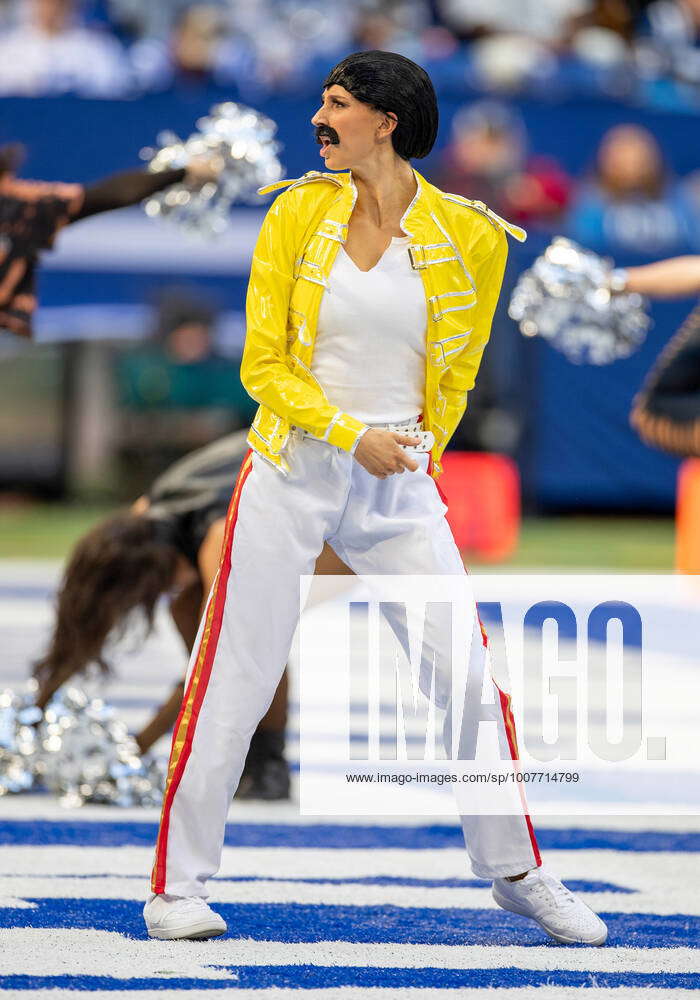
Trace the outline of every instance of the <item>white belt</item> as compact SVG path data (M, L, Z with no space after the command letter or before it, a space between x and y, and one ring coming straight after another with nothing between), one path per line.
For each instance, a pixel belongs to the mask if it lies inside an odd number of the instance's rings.
M423 430L423 420L418 418L414 418L398 423L392 423L368 424L371 429L384 429L404 435L419 438L419 443L415 445L402 445L403 450L421 452L430 452L435 442L433 432ZM307 437L317 441L321 440L301 428L293 427L293 432L303 437Z
M419 438L419 443L415 445L404 445L400 446L406 451L430 452L435 442L434 436L432 432L423 429L423 423L422 419L415 418L398 423L369 424L370 428L384 429L404 435Z

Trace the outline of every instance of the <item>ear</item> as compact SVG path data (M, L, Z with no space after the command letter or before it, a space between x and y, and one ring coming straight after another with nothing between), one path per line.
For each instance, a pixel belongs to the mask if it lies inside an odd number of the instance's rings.
M382 112L379 127L381 138L388 138L396 128L398 125L398 117L392 112Z

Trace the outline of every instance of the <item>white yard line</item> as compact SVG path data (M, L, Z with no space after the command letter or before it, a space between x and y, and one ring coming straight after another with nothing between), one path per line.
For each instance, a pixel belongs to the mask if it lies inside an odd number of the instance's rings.
M426 908L494 908L490 887L473 888L348 884L323 884L256 880L252 882L226 882L210 883L212 899L218 903L334 905L345 906L388 906ZM45 878L40 880L23 877L0 877L0 908L4 907L3 897L18 900L35 898L122 899L144 901L147 879L111 877L90 879L63 877ZM700 916L700 900L694 886L685 881L675 884L671 893L667 884L629 894L616 892L586 892L584 897L588 905L598 912L643 913L661 915L679 913Z
M115 932L73 929L17 929L12 931L0 931L4 975L22 974L30 966L33 975L102 975L117 978L147 977L161 975L214 979L231 975L220 966L243 965L300 965L386 968L495 969L507 965L518 969L654 973L683 971L689 973L700 972L700 953L698 949L682 948L631 949L622 947L592 948L508 947L506 960L502 946L452 946L400 944L356 944L344 942L288 943L226 938L204 942L161 942L126 939Z

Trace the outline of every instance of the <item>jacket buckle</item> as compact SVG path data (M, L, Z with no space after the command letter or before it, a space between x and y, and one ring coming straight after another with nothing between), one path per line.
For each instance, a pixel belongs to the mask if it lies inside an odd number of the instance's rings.
M332 219L324 219L316 235L342 243L346 242L347 236L348 225Z
M426 261L425 254L425 248L420 245L409 245L407 249L411 265L414 270L418 270L426 267L428 262Z
M448 363L443 343L437 342L433 342L429 344L431 351L431 362L434 366L441 367L446 367Z

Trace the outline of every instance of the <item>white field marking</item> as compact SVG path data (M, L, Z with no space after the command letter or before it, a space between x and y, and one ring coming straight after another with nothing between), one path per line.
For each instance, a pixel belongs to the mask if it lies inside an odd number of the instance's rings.
M462 946L330 942L301 943L257 941L250 939L223 938L205 942L165 942L126 938L115 932L85 929L41 929L19 928L14 930L0 930L0 947L3 951L3 974L63 975L101 975L114 977L183 976L214 979L230 974L220 966L243 965L300 965L387 968L495 969L508 965L519 969L540 970L559 969L592 972L624 972L655 973L684 971L692 974L700 971L700 954L697 949L683 948L636 949L623 947L559 949L540 947Z
M152 942L148 940L138 941L126 938L114 932L94 929L18 928L0 930L0 949L3 953L2 968L3 975L95 975L126 978L161 976L166 980L172 977L196 978L205 980L227 978L231 975L225 970L211 968L212 962L205 949L199 949L196 954L189 947L181 948L182 942ZM230 960L237 961L232 949Z
M455 878L472 879L466 854L461 848L439 850L283 848L243 848L225 847L220 873L222 877L248 876L302 878L348 878L386 876L434 879ZM545 852L544 861L548 869L560 878L605 881L634 890L675 889L684 883L696 881L700 857L697 853L669 852L622 852L592 849L588 850L550 850ZM26 875L51 877L87 874L149 876L154 853L151 847L12 846L0 847L0 873L7 877Z
M544 986L540 987L502 988L485 989L462 987L458 990L438 989L343 987L324 990L266 989L258 990L206 989L206 1000L456 1000L560 1000L686 1000L696 1000L698 991L631 987L583 989L572 987ZM31 1000L85 1000L86 994L83 990L31 990ZM162 1000L174 997L191 998L194 991L166 991L162 990L138 990L137 1000ZM90 1000L118 1000L126 994L113 991L89 990ZM11 990L5 991L0 988L0 996L5 1000L28 1000L28 991Z
M0 909L37 909L37 904L18 897L9 895L2 893L2 887L0 887Z
M212 901L363 905L384 905L434 907L492 907L489 882L483 881L483 888L305 883L268 881L264 878L359 878L379 876L426 878L470 878L462 851L326 851L282 849L224 849L223 877L256 876L264 881L246 882L212 880L209 884ZM0 853L0 892L22 898L105 898L146 899L152 852L142 848L93 848L9 847ZM603 851L550 851L546 858L547 868L561 878L606 881L634 891L630 893L598 892L581 895L595 909L612 912L700 915L700 899L695 889L700 878L700 861L697 854L665 853L628 854ZM103 876L95 879L71 877L90 874Z
M399 907L483 909L494 908L489 884L479 888L346 884L323 884L263 881L247 882L226 882L210 883L211 897L216 903L334 905L347 906L395 906ZM22 877L0 878L0 893L16 899L56 898L145 900L146 879L122 879L115 877L88 879L57 877L45 880ZM693 883L687 880L682 883L657 887L655 891L642 891L631 894L608 892L587 892L582 895L588 905L598 912L666 914L679 913L700 916L700 902Z
M36 599L23 597L12 599L4 598L0 610L0 628L7 627L27 626L36 632L43 631L53 621L53 612L48 601L40 601ZM27 643L27 649L31 644Z
M56 586L60 579L61 570L63 564L61 560L52 559L40 560L0 559L0 584L8 586L34 583L46 586Z

